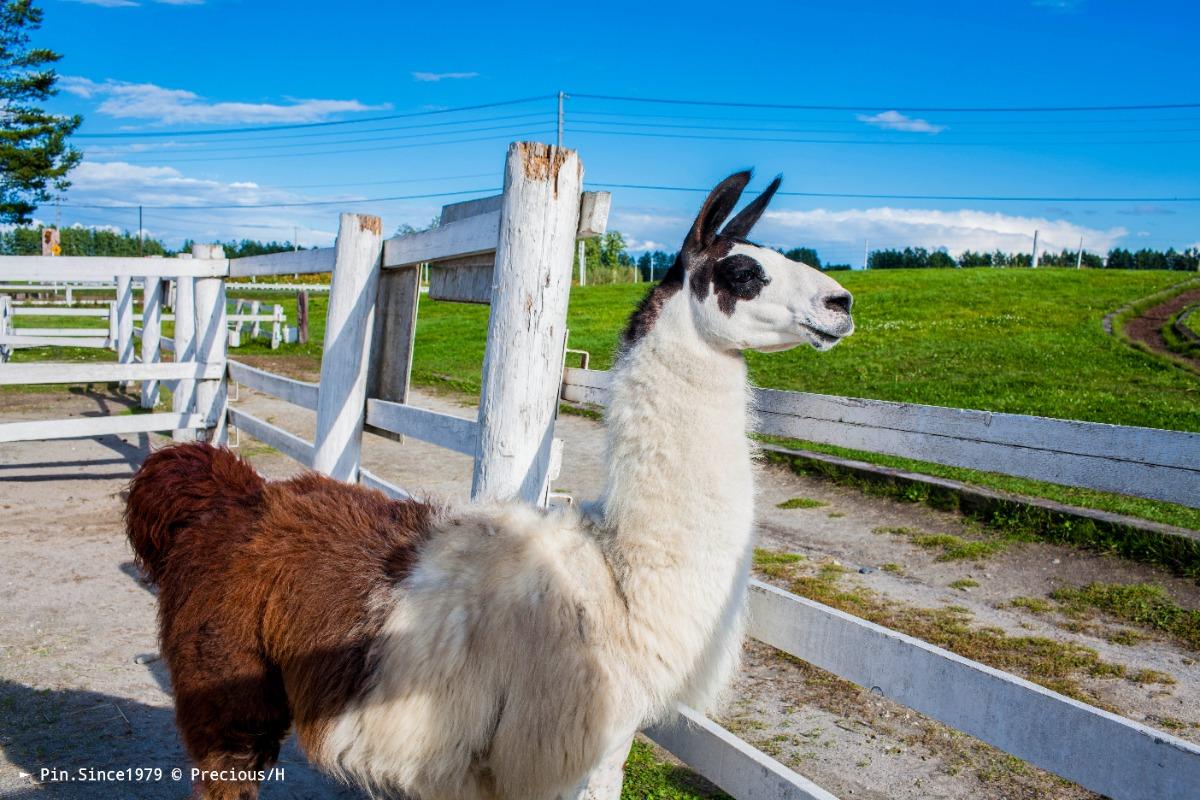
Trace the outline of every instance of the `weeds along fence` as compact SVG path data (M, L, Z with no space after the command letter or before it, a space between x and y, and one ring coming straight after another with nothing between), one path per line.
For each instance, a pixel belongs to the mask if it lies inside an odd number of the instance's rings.
M153 404L156 382L175 382L171 413L0 424L0 442L170 430L178 438L224 442L230 425L314 469L404 498L408 492L360 466L362 433L408 436L474 457L472 496L479 499L514 498L544 505L562 452L553 430L560 399L603 406L608 394L608 372L564 368L567 304L576 240L604 232L609 196L581 192L582 166L575 152L521 142L508 149L503 195L443 207L439 228L384 241L377 217L343 213L335 247L227 260L216 246L198 245L189 259L0 258L0 279L146 281L140 359L132 353L132 313L117 312L120 364L0 364L0 384L141 381L143 404ZM1188 797L1200 786L1200 747L891 630L759 582L752 582L750 636L1115 800ZM1200 504L1200 435L787 392L759 391L756 396L760 432L1196 506ZM332 272L320 382L308 384L228 359L226 279ZM411 406L408 395L421 266L429 264L429 294L436 299L490 304L479 414L473 420ZM644 733L739 800L822 799L833 795L694 711L682 708L682 724L651 728ZM230 379L317 414L312 442L226 403ZM601 763L576 800L614 800L619 797L623 750ZM162 285L173 280L176 294L173 363L160 362Z

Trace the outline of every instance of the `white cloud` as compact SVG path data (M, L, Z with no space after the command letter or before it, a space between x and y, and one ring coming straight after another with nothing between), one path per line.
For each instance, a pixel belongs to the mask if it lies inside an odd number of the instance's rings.
M423 72L418 71L410 73L414 80L420 82L438 82L444 80L450 80L471 79L479 76L479 72L447 72L443 73Z
M931 250L943 247L956 256L965 250L1020 252L1029 250L1034 230L1039 231L1039 241L1043 250L1075 249L1082 235L1086 248L1095 251L1106 251L1129 233L1123 226L1106 229L1089 228L1065 220L1018 216L968 209L948 211L883 207L837 211L823 209L767 212L758 234L765 240L777 239L782 243L805 242L823 242L860 245L865 239L877 247L924 247Z
M61 89L84 99L102 99L95 111L114 118L148 120L156 124L277 123L321 121L335 114L387 110L391 104L367 105L355 100L308 99L291 101L285 104L230 102L210 102L188 90L164 88L151 83L134 83L112 80L98 82L75 76L66 76L61 81Z
M890 110L873 115L857 115L858 120L873 126L889 130L935 134L945 129L945 125L936 125L923 119L911 118L894 110Z

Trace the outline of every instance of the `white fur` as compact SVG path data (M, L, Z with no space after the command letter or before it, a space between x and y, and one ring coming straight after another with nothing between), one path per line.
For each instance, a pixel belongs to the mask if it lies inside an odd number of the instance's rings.
M464 508L440 517L412 575L396 588L383 635L375 649L376 681L357 703L338 717L314 757L335 772L371 787L430 800L544 800L565 794L609 751L642 726L667 716L679 701L703 709L712 703L737 668L753 539L754 479L748 429L748 388L740 346L775 346L803 341L803 324L817 324L812 297L837 284L818 274L791 281L789 291L809 295L790 306L777 291L769 301L785 310L752 315L746 300L728 317L684 288L665 302L653 327L617 361L607 419L609 480L594 518L511 505ZM774 268L807 270L791 261Z

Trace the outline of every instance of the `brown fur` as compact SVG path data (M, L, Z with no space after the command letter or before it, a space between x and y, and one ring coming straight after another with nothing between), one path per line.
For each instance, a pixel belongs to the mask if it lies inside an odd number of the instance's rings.
M411 570L434 510L424 503L392 501L378 492L309 473L285 482L266 482L230 451L192 442L152 453L131 482L126 512L127 531L138 560L159 588L161 651L172 674L178 725L191 757L202 770L261 770L277 759L280 743L293 723L306 751L318 748L328 723L370 680L369 652L387 610L389 590ZM210 800L256 797L259 782L252 780L202 780L196 790Z

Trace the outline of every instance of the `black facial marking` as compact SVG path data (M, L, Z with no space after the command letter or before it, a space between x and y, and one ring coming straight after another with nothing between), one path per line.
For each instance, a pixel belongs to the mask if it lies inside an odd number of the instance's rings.
M716 263L712 281L718 300L719 309L728 316L732 315L738 300L751 300L757 297L765 286L770 282L760 262L750 256L743 254L736 254L722 259Z
M681 256L677 256L673 265L661 281L644 295L637 308L629 319L622 335L622 340L625 347L632 345L644 336L653 326L659 315L664 304L683 287L685 270L681 260Z

